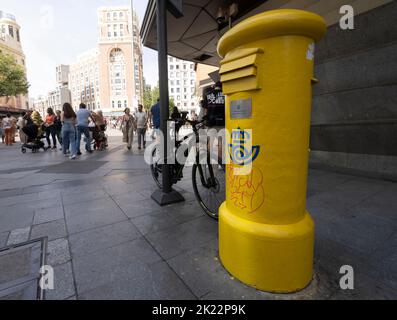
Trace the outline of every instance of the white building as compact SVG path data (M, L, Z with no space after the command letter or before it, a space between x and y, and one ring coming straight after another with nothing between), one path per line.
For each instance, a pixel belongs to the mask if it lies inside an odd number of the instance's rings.
M125 108L136 108L138 104L143 102L143 91L142 48L139 32L139 22L136 13L131 14L131 7L103 7L98 9L98 43L96 48L79 56L76 62L71 65L70 72L70 86L72 93L72 101L75 108L82 102L86 104L89 110L102 110L106 116L123 114Z
M59 86L53 91L49 92L48 97L48 107L51 108L55 111L59 110L62 111L63 105L66 103L71 103L71 94L69 88L66 86Z
M80 103L85 103L88 109L94 111L101 108L100 101L100 92L99 69L99 52L97 48L95 48L84 53L78 56L76 62L70 66L69 86L72 93L72 106L76 109L78 108Z
M179 110L180 111L186 111L188 112L197 111L199 99L196 95L196 78L195 65L194 63L178 59L173 57L169 57L169 69L168 67L169 89L170 99L172 98Z

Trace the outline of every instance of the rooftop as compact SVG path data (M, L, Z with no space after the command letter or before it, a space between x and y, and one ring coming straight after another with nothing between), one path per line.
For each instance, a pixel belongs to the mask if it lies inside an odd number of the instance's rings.
M7 19L12 20L16 22L16 19L14 15L7 13L3 11L0 11L0 19Z

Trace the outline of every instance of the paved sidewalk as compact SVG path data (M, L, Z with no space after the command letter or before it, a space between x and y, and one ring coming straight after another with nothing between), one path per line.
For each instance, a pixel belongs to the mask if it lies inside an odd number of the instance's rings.
M163 208L158 207L149 197L156 188L142 154L135 149L133 153L126 151L118 136L112 136L109 151L87 155L75 162L64 159L59 150L22 155L18 146L7 148L0 144L0 247L45 236L49 236L48 263L55 268L55 290L47 293L47 299L263 299L397 299L397 184L316 170L310 170L309 183L308 208L317 223L315 279L309 288L295 295L274 295L257 291L232 278L222 267L218 259L217 223L203 215L194 198L189 174L176 188L186 197L185 203ZM339 268L344 265L352 265L355 271L355 291L342 291L339 287Z

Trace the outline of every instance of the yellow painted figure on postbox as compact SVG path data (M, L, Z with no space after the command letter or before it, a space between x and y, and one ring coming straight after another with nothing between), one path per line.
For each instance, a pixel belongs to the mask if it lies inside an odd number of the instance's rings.
M326 31L325 20L316 14L303 11L286 9L266 12L250 18L234 27L223 36L218 45L219 54L223 57L220 71L226 102L226 126L231 135L227 148L231 160L227 167L227 199L220 209L220 258L226 269L238 279L261 290L272 292L292 292L300 290L309 285L313 277L314 223L306 209L306 203L312 92L314 73L315 43L323 37Z

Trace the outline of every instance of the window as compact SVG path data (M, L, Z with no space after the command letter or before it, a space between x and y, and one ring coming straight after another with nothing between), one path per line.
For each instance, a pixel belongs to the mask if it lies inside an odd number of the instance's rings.
M117 14L115 11L113 14L113 19L116 20L117 20Z
M12 37L14 37L14 30L13 26L9 25L8 27L9 31L9 35Z
M125 100L124 103L124 107L127 108L128 107L127 100Z
M120 24L120 30L123 30L124 29L124 25L122 24Z
M112 106L113 110L115 107L115 103L116 102L112 101Z
M122 108L122 104L121 101L118 101L118 108L121 109Z
M111 20L111 14L109 13L107 13L107 19L108 21Z
M123 12L120 12L119 14L119 18L122 19L124 15Z
M176 65L176 69L179 70L180 68L180 66L178 65Z
M20 34L18 28L16 31L17 39L17 41L20 42Z

